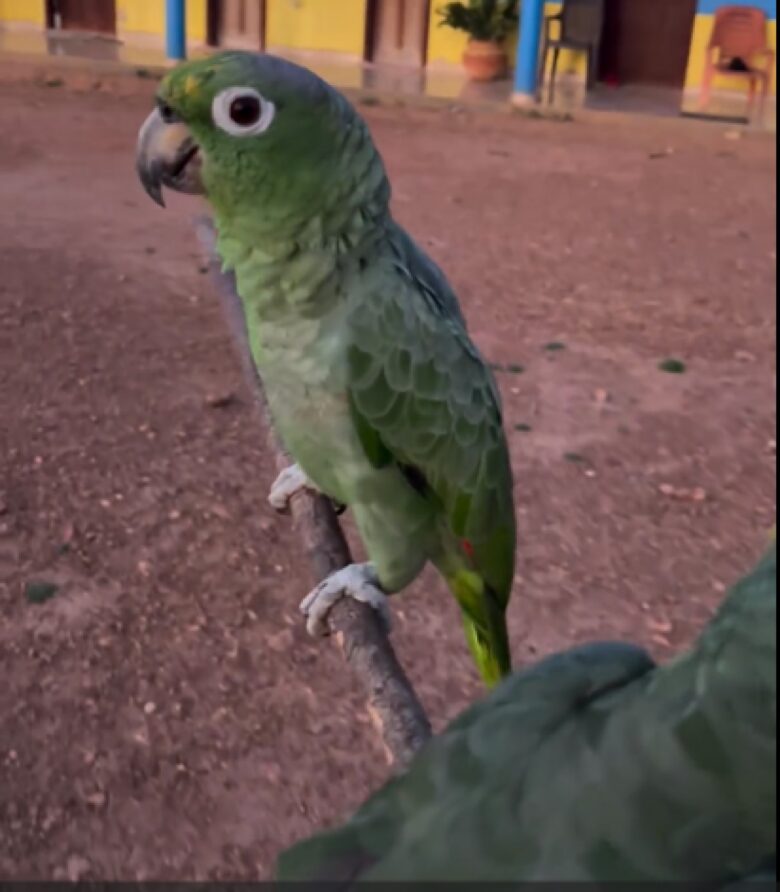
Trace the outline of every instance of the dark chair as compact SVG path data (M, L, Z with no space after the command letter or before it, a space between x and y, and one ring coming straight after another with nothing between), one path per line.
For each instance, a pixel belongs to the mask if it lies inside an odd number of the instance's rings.
M538 83L539 97L541 96L548 54L552 51L552 65L550 75L548 102L552 104L554 97L555 80L560 51L564 49L587 52L587 88L591 88L595 82L604 18L604 0L564 0L561 12L545 18ZM559 23L559 33L557 39L552 37L553 23Z

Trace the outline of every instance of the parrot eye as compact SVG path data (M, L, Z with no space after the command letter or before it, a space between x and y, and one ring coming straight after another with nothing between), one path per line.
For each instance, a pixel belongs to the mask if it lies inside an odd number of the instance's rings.
M166 103L161 101L158 104L159 113L164 123L168 124L176 122L178 119L171 106Z
M250 136L262 134L272 123L276 110L274 104L260 95L257 91L247 87L231 87L220 92L214 99L212 105L212 116L215 123L220 129L233 136Z
M231 120L236 124L240 126L251 126L259 120L261 114L262 108L260 100L254 96L239 96L233 100L230 106L229 113Z

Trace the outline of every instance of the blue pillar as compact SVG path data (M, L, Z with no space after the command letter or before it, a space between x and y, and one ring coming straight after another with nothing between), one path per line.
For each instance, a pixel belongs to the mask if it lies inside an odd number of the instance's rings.
M166 0L166 54L169 59L176 60L182 60L186 58L186 33L185 24L186 0Z
M514 82L514 100L520 102L533 101L536 93L538 73L538 62L541 32L543 24L545 0L521 0L520 7L520 30L517 51Z

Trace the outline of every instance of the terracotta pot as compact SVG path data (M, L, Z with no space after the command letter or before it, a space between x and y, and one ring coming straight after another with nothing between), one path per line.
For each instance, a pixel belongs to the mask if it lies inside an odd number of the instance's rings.
M480 41L471 39L463 55L463 63L466 70L471 79L477 81L490 81L505 76L507 72L507 59L502 45L492 41Z

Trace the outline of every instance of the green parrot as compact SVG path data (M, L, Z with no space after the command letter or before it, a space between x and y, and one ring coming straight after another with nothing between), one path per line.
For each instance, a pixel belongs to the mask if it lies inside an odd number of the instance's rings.
M311 634L327 633L326 613L344 593L373 606L388 620L386 596L407 587L429 561L439 570L461 608L467 640L484 681L492 686L512 670L505 615L514 576L515 528L512 475L497 388L490 369L470 339L456 297L443 274L391 216L389 177L364 121L344 96L306 69L267 54L226 52L180 65L162 80L154 108L138 134L137 172L148 193L162 205L162 187L203 195L212 210L223 268L233 272L241 302L241 322L277 431L296 464L278 477L269 499L280 511L303 486L315 488L351 510L370 561L338 571L314 589L301 604Z
M593 644L556 655L509 678L426 745L407 770L373 795L344 826L295 845L278 859L279 880L334 882L333 888L348 888L357 880L427 881L689 881L721 888L744 878L767 880L774 875L776 852L776 545L758 566L729 592L717 614L688 653L659 668L642 649L620 644Z

